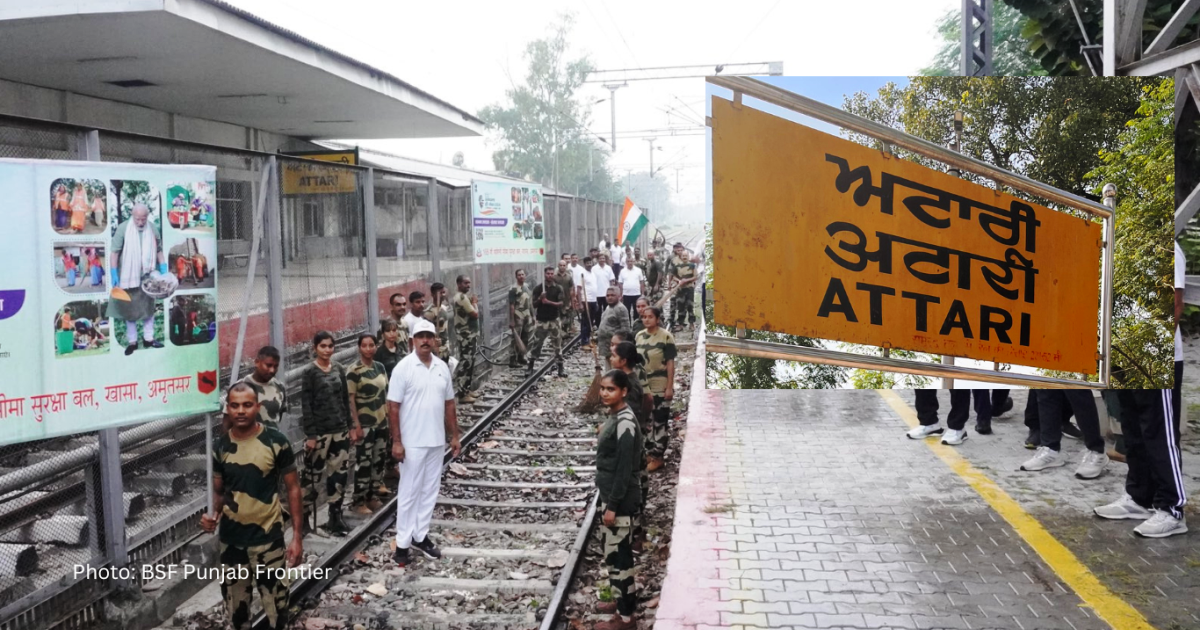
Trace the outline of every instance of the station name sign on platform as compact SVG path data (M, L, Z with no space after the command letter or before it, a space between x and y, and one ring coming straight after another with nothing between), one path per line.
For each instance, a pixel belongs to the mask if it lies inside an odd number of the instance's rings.
M720 272L713 278L716 323L803 336L1089 374L1097 372L1101 225L1038 205L724 99L712 98L714 250Z
M358 180L357 173L354 169L327 168L291 160L283 160L282 195L354 193L358 191ZM353 150L335 151L291 152L283 154L307 159L349 165L359 165L358 149Z

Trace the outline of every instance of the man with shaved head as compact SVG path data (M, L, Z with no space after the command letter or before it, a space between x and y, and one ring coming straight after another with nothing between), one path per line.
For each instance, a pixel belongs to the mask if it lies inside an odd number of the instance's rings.
M126 341L125 356L131 355L138 348L138 326L142 326L142 347L162 348L163 344L155 339L155 299L143 292L141 288L143 278L156 269L164 275L168 272L156 226L150 220L150 209L143 203L137 203L132 208L130 218L118 225L111 241L112 259L110 267L112 288L121 288L128 294L129 300L113 299L109 300L109 317L124 319L126 327Z

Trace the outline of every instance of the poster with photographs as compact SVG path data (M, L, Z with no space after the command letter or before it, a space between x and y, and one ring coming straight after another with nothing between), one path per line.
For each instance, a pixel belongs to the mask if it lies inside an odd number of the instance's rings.
M0 268L27 271L0 276L0 445L218 410L216 322L214 167L18 160L0 160L0 186L12 211L5 247L0 249Z
M544 262L546 258L543 196L540 186L523 182L499 182L475 180L472 184L472 224L474 236L475 263Z

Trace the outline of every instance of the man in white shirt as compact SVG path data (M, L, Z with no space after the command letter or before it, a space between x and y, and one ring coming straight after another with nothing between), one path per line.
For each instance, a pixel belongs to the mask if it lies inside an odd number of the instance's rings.
M409 546L415 547L430 558L441 558L441 552L428 537L433 512L438 494L447 432L451 435L450 446L455 457L461 450L459 429L457 424L454 387L449 367L433 353L437 338L435 325L421 318L414 324L412 342L414 351L398 363L390 377L387 396L393 455L399 462L400 477L397 493L396 547L393 560L403 568L410 560Z
M624 248L614 243L613 243L609 249L609 255L611 263L613 266L619 269L624 263Z
M625 266L621 269L618 281L621 286L622 303L632 315L638 298L645 293L645 276L642 270L635 266L635 261L632 256L626 259Z
M425 297L423 293L419 291L412 291L409 296L409 302L410 312L403 317L401 322L408 332L410 338L413 336L414 326L417 321L424 319L423 314L424 311Z
M1185 479L1183 475L1180 445L1180 413L1182 370L1182 344L1178 324L1183 308L1183 294L1186 284L1184 255L1177 242L1175 248L1175 356L1174 385L1172 390L1120 389L1115 391L1120 405L1120 421L1126 448L1127 477L1123 496L1112 503L1094 508L1094 513L1102 518L1142 520L1133 532L1143 537L1162 538L1186 533L1188 529L1182 507L1186 504Z
M599 323L599 317L603 310L601 306L609 284L608 277L604 269L597 261L594 261L589 271L590 281L587 295L589 312L592 324L592 330L595 330ZM585 258L585 268L588 262Z
M609 257L608 253L600 252L599 259L596 269L604 278L603 284L596 286L593 300L598 310L598 313L602 313L606 307L605 295L609 286L616 282L616 276ZM597 315L597 323L599 320L599 315Z

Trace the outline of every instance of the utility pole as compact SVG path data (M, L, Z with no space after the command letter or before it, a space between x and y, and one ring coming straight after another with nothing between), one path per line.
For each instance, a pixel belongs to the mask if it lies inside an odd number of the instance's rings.
M651 179L653 179L655 174L654 170L653 161L653 155L654 147L653 143L657 139L654 137L644 139L649 145L650 154L649 171Z
M679 174L681 170L682 167L675 167L674 170L676 170L676 191L677 195L680 191L679 182Z
M954 140L951 145L951 149L956 152L961 152L961 145L963 126L963 112L957 109L954 113L953 129L954 127ZM954 378L942 378L943 385L943 389L954 389ZM954 365L956 359L952 356L942 355L941 362L945 365ZM957 177L961 177L961 171L956 168L950 168L949 173Z
M615 129L616 106L615 93L617 89L627 86L626 81L619 84L615 83L608 83L603 86L610 90L611 129L611 148L615 155L616 146Z
M993 74L993 32L992 9L993 0L962 0L961 51L960 74L964 76L989 76Z

